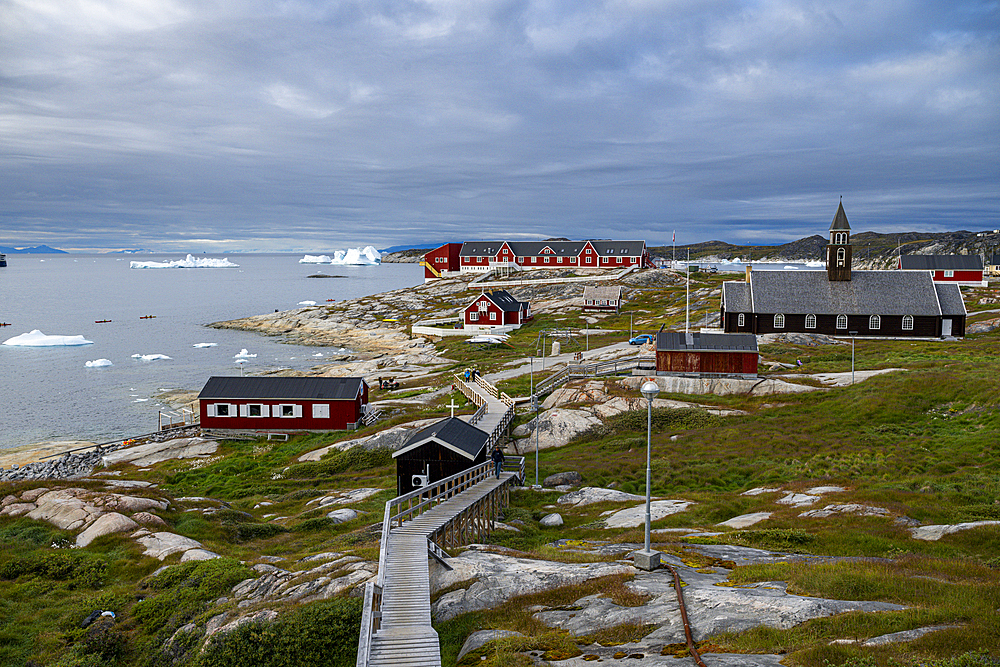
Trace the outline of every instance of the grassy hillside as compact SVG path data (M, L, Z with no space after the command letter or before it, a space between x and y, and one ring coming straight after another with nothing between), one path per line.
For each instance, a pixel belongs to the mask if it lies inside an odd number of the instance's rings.
M733 568L731 583L786 580L795 594L906 604L904 611L843 614L811 621L787 630L757 629L714 636L702 644L709 665L712 651L785 653L785 664L806 667L985 663L1000 656L1000 535L996 526L958 532L933 542L913 539L906 524L885 518L848 515L803 519L798 509L773 505L774 496L743 496L742 491L763 486L793 491L820 485L845 487L836 502L867 504L927 525L1000 519L1000 331L956 341L858 341L855 352L856 369L903 368L848 387L784 396L699 396L699 402L741 410L740 416L719 417L697 409L653 411L653 495L695 502L689 510L655 522L654 528L691 528L723 534L661 543L657 547L698 564L690 542L716 542L824 556L851 558ZM199 541L225 558L181 564L141 556L141 548L124 535L102 537L84 549L70 549L72 534L26 518L0 517L0 665L122 666L353 665L361 603L345 594L331 600L283 606L277 623L244 625L203 652L194 651L196 638L182 630L236 605L220 601L262 555L281 557L293 564L314 553L337 552L377 560L382 506L395 493L394 470L389 452L353 450L300 464L300 454L400 422L447 415L450 394L427 406L397 409L385 422L357 433L299 435L286 442L230 441L209 459L170 461L141 470L124 463L106 473L156 484L155 496L173 498L170 509L159 513L172 531ZM631 605L622 581L604 581L512 600L497 609L466 614L438 626L446 665L451 664L468 632L484 628L512 629L528 635L475 665L529 665L519 651L533 648L552 659L580 652L573 639L540 626L528 610L535 604L567 604L595 590L609 591ZM579 470L586 486L612 486L635 494L644 492L646 412L625 412L576 438L569 446L540 452L540 475ZM561 510L566 524L555 530L537 525L560 493L514 493L506 519L524 521L521 532L495 532L491 543L537 559L568 560L582 557L550 546L557 539L642 543L642 529L608 530L597 524L608 503ZM635 291L627 312L602 321L589 346L623 339L630 327L651 330L684 322L684 285L663 285ZM582 324L575 312L543 314L502 347L481 350L454 339L439 344L457 370L473 364L485 372L540 349L540 331ZM845 372L851 370L851 349L844 345L812 346L763 345L764 358L794 364L800 359L806 372ZM311 499L359 486L388 489L353 506L363 513L356 519L336 526ZM828 643L834 637L874 635L937 624L957 626L916 641L868 649ZM698 275L693 286L696 317L716 310L719 277ZM764 509L775 512L763 528L719 529L717 522ZM966 292L970 310L989 309L997 289ZM649 631L640 627L615 627L601 641L623 641ZM94 610L112 610L117 617L80 628L81 621ZM200 496L218 501L218 512L190 511ZM0 497L43 484L0 484ZM525 393L527 376L502 385L511 394ZM451 384L447 372L412 384ZM585 348L587 340L567 339L564 352Z

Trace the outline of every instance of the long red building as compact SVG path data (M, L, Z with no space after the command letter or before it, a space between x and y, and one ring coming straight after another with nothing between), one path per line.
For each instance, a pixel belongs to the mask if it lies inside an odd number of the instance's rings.
M211 429L301 431L322 431L355 428L368 409L369 394L367 385L361 377L251 377L215 376L210 378L198 397L201 427Z

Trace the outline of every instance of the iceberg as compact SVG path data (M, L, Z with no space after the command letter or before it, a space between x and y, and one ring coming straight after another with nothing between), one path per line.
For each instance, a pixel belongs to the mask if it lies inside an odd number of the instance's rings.
M204 348L217 346L217 343L197 343L192 345L194 346L192 347L199 348Z
M150 261L146 262L130 261L130 269L154 269L177 268L227 268L238 267L239 265L231 262L226 258L212 258L208 257L196 258L189 253L185 259L166 262L160 262Z
M298 305L312 306L317 305L315 301L308 300L306 301L302 301L297 304Z
M87 340L81 335L47 335L36 329L29 333L25 333L11 338L1 343L4 345L13 346L36 347L59 346L76 346L93 344L93 341Z
M341 250L335 251L333 258L327 255L305 255L298 263L326 264L337 265L379 265L381 262L381 255L377 249L370 245L363 248L352 248L345 251Z
M161 354L151 354L143 355L139 354L134 354L131 358L138 359L144 361L166 360L170 360L171 357Z
M250 354L246 348L243 348L238 354L234 355L234 359L239 359L254 358L258 357L256 353Z
M109 367L113 365L111 361L107 359L103 358L91 361L87 361L84 365L89 368Z

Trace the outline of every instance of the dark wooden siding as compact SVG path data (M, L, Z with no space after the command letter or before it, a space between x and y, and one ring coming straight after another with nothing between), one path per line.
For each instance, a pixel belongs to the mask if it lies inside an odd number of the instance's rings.
M472 466L486 461L488 455L485 449L473 461L436 442L429 442L424 445L402 454L396 459L397 471L397 496L416 489L411 483L413 474L424 474L429 465L430 481L434 482L458 473Z
M758 354L754 352L672 351L656 351L656 366L658 372L677 373L710 374L734 375L751 374L756 375L758 371Z
M847 329L836 329L837 315L816 315L816 328L805 329L805 314L785 314L785 327L780 329L774 328L774 314L757 314L752 316L748 315L747 320L753 317L756 323L754 332L758 334L795 332L800 333L816 333L834 336L850 336L849 331L856 331L858 336L913 337L940 337L940 318L935 316L914 316L914 328L910 330L902 330L902 316L880 316L880 329L874 330L869 328L870 317L866 315L849 315ZM732 320L735 324L735 313Z

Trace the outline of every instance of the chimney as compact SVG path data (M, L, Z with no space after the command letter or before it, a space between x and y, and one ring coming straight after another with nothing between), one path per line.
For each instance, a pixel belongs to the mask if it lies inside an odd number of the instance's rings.
M746 283L750 283L750 278L752 269L752 265L747 265L745 268L745 281Z

